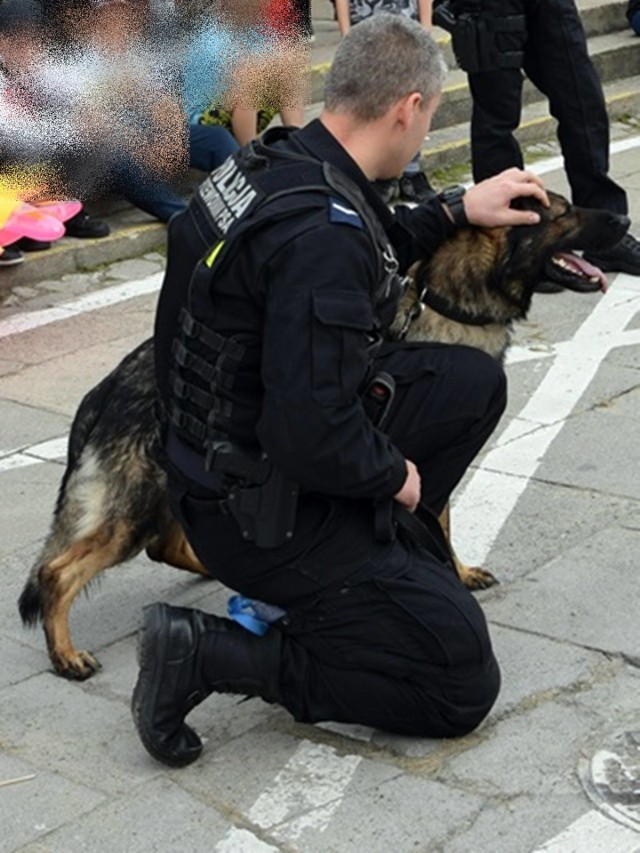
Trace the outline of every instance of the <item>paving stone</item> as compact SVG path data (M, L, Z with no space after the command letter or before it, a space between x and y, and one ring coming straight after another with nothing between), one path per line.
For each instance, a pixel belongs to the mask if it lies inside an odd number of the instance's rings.
M488 802L470 825L462 823L441 846L442 853L469 853L473 851L503 851L507 853L530 853L561 832L572 822L582 816L588 809L582 792L545 792L541 795L531 794L511 798L505 802ZM585 849L573 853L588 853Z
M499 721L492 726L492 737L479 742L473 750L464 752L452 758L440 774L440 781L461 786L473 786L473 791L485 797L509 799L533 793L550 798L549 809L552 814L554 807L550 799L569 795L573 797L581 788L576 774L582 746L593 728L593 719L587 711L578 708L575 713L568 713L566 707L542 694L530 709Z
M161 765L152 761L140 745L133 723L128 703L91 696L77 683L65 681L47 672L0 690L0 745L36 766L51 770L76 783L110 795L119 795L159 774Z
M532 479L519 499L515 509L498 535L484 564L501 582L501 586L479 595L481 601L490 600L494 593L501 594L509 589L508 584L517 579L527 576L559 555L572 549L597 532L604 531L633 517L640 508L637 500L604 494L594 491L558 485ZM465 558L465 531L463 523L458 523L454 504L452 515L453 540L461 560Z
M146 783L134 796L128 795L101 804L88 814L79 817L73 823L47 835L43 842L50 853L86 853L90 851L125 851L129 853L149 853L153 851L183 850L204 853L215 849L216 840L225 834L228 820L208 806L185 794L180 787L164 777Z
M0 789L0 813L2 817L2 837L1 848L6 853L11 853L40 838L48 840L47 836L56 829L80 818L106 800L104 794L90 787L73 783L58 772L53 772L13 756L0 748L0 782L35 775L32 779Z
M83 352L97 341L105 342L140 331L140 340L151 332L150 312L153 304L147 297L140 297L140 305L133 305L138 299L130 300L117 310L91 312L83 315L81 322L74 318L60 321L17 335L4 338L2 342L3 357L37 367L46 367L46 361L69 354L78 359L77 353ZM11 391L18 393L15 381L5 386L6 378L0 388L0 396L11 396ZM114 315L118 315L118 324L114 325ZM83 366L88 367L91 362L87 359Z
M391 850L403 851L440 849L439 842L455 828L473 821L485 806L483 798L474 794L403 773L363 791L362 782L370 768L368 761L364 767L360 766L349 791L335 811L328 827L319 832L317 827L323 825L323 815L320 809L296 820L277 827L272 835L284 845L291 843L306 853L340 853L366 851L373 853L387 853Z
M57 330L50 342L51 350L47 357L43 354L20 373L0 378L0 396L30 405L37 406L72 416L85 393L115 367L108 343L101 342L93 347L89 341L100 340L103 335L101 327L103 320L93 315L88 321L83 343L78 341L73 344ZM138 343L150 334L146 315L132 313L123 319L124 327L120 330L124 336L139 332ZM51 371L54 358L58 379L54 385L51 381ZM21 350L26 360L30 360L24 349ZM82 359L77 354L82 352Z
M110 265L106 274L107 279L127 281L143 278L156 272L162 268L162 262L155 262L141 258L137 258L123 261Z
M68 429L69 419L56 413L48 412L39 407L35 408L5 399L0 399L0 422L2 426L0 434L0 457L11 451L53 438L65 433Z
M47 657L25 643L19 643L0 634L0 657L2 664L0 671L0 690L18 683L32 674L46 671L50 668ZM18 619L17 608L13 614L13 619ZM15 599L12 603L15 609Z
M20 553L25 543L40 542L48 531L63 470L62 466L55 463L47 462L2 472L2 513L6 527L0 540L0 558L5 565L7 572L18 572L24 582L30 565L26 565ZM0 603L0 611L4 608Z
M597 409L571 418L564 428L561 442L552 444L536 474L539 479L550 480L606 494L632 497L640 500L640 480L634 466L629 464L629 449L634 446L640 425L640 417L624 413L628 403L622 398L617 404L607 407L606 411ZM637 394L633 392L626 396L633 397ZM588 436L593 436L594 440L590 441Z
M495 592L485 603L485 610L490 621L523 629L589 648L637 656L640 645L640 622L637 617L637 608L631 604L636 598L634 579L640 542L640 530L613 528L597 534L521 580Z
M11 374L15 373L21 369L24 365L22 363L15 361L11 361L4 359L0 359L0 377Z

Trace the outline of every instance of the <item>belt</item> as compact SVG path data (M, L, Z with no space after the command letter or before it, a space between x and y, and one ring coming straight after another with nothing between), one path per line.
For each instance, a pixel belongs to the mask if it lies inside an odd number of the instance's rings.
M219 497L226 494L229 488L225 488L225 476L217 472L205 471L205 456L200 453L182 441L175 433L172 428L168 426L165 441L165 451L168 459L171 463L184 477L213 492L218 493Z

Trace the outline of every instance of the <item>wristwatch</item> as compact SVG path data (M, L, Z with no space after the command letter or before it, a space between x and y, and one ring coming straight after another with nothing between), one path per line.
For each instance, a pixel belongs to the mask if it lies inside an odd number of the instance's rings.
M446 205L456 226L461 227L468 224L468 220L465 212L463 199L466 189L461 185L456 185L445 188L438 196L439 201Z

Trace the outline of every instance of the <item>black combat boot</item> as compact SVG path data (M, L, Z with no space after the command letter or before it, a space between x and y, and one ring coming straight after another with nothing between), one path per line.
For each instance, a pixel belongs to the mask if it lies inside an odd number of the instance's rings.
M138 643L139 676L132 696L132 710L135 723L143 745L155 759L172 766L184 766L194 761L202 752L202 743L194 730L184 722L185 716L212 692L233 693L261 697L270 703L280 700L279 683L281 636L276 629L261 637L255 636L234 622L194 609L172 607L162 602L145 607Z

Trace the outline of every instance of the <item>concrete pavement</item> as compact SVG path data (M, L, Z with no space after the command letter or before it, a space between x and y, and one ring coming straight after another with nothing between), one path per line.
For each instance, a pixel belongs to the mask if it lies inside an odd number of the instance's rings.
M640 422L640 279L613 275L608 295L537 295L529 319L519 327L509 366L510 404L499 430L458 491L453 514L454 540L463 558L482 561L502 582L478 596L487 614L503 677L502 693L486 722L471 736L445 742L398 737L361 727L299 725L283 710L257 700L213 695L190 718L206 739L203 757L191 767L172 771L154 762L140 746L130 718L129 699L136 675L135 634L142 606L157 599L223 612L228 591L215 582L196 579L140 557L110 573L73 607L71 622L75 643L96 652L105 668L83 684L65 682L51 673L41 631L22 628L15 603L49 524L64 461L64 439L80 396L150 331L163 257L151 252L140 260L37 286L0 310L0 569L4 584L0 607L0 851L27 853L217 851L221 853L389 853L535 853L639 853L640 841L640 711L640 621L638 617L637 555L640 549L640 484L637 447ZM629 191L633 219L640 224L639 137L618 139L611 172ZM567 189L555 162L538 163L550 188Z

